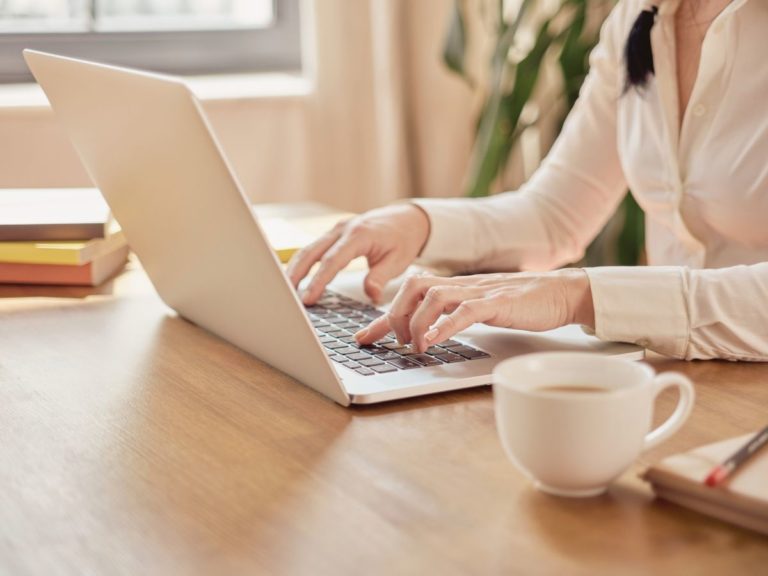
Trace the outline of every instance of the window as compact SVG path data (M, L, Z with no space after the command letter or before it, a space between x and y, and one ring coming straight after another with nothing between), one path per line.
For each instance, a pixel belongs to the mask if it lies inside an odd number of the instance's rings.
M15 82L32 80L20 53L25 47L109 63L178 74L201 74L233 72L300 69L299 0L0 0L0 82Z

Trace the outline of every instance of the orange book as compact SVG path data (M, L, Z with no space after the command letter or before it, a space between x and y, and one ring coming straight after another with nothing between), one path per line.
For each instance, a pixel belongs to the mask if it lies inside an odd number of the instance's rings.
M40 264L34 264L7 262L0 262L0 283L15 284L73 285L90 286L96 286L112 276L123 267L127 259L129 247L124 243L115 249L98 255L94 260L80 265Z

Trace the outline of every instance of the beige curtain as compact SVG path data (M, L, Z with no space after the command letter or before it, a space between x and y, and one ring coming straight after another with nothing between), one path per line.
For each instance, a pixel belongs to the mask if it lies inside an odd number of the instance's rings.
M316 84L309 111L310 196L348 209L361 210L413 195L444 196L459 194L471 144L474 118L473 96L469 88L446 70L441 61L441 47L451 4L450 0L313 0L312 7L315 32L313 74Z

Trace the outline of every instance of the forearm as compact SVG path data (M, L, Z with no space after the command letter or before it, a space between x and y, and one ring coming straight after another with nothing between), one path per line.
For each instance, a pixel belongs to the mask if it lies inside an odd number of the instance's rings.
M720 359L759 361L768 361L768 334L765 329L768 324L768 263L711 270L691 270L680 267L594 268L586 270L590 280L597 336L606 340L633 342L665 355L688 359Z

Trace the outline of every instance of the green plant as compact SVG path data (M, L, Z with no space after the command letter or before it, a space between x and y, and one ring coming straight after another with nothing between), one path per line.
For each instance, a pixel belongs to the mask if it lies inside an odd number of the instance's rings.
M467 24L471 9L492 11L492 49L482 107L478 116L475 139L466 180L466 194L475 198L489 195L505 167L510 155L522 133L534 123L523 121L525 107L531 101L541 77L541 70L546 63L556 61L562 82L560 91L549 105L562 110L561 123L575 101L588 70L588 56L598 39L599 26L587 24L593 14L602 12L614 0L560 0L555 10L547 14L536 13L536 0L522 0L514 16L505 18L505 0L472 0L455 0L450 23L444 46L443 58L447 67L477 89L477 83L466 63L470 37ZM623 264L636 264L642 242L642 213L630 197L623 204L618 217L622 219L626 232L619 233L613 262ZM534 34L526 47L519 37L522 29ZM594 245L588 252L588 260L600 260L594 255L597 249ZM602 236L600 246L608 244Z

